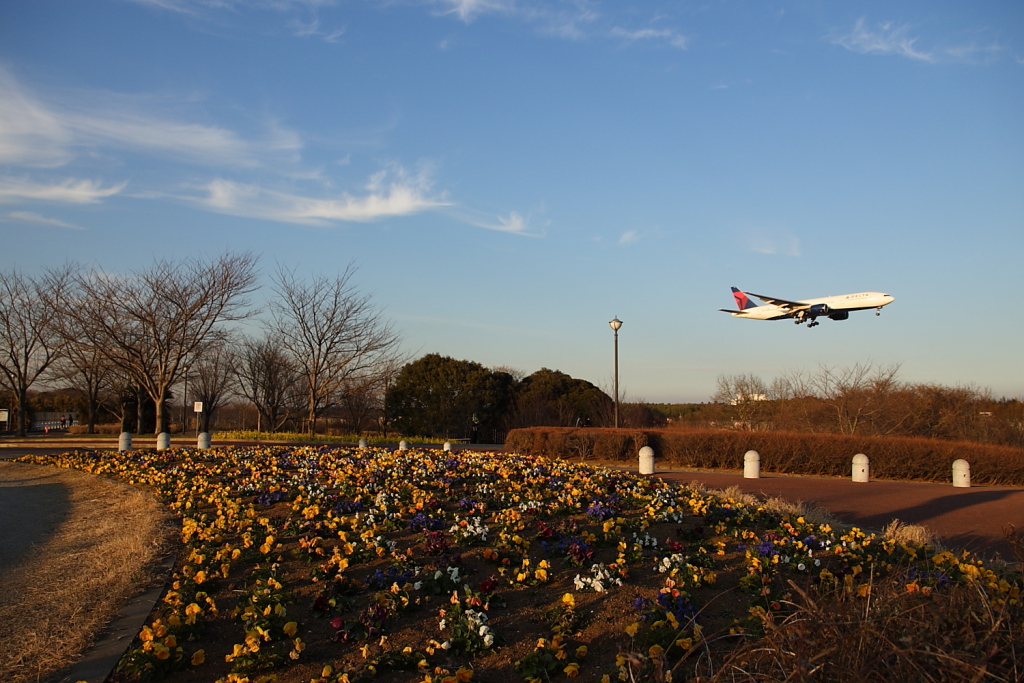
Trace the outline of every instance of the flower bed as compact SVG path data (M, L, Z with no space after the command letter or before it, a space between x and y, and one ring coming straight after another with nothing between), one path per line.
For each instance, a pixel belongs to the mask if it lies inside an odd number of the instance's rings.
M984 656L989 670L1009 672L1018 662L1006 643L1021 642L1021 574L1016 568L882 539L855 529L844 531L650 478L527 456L432 450L274 448L261 446L210 451L81 452L25 458L29 462L73 467L154 489L181 518L182 554L167 592L119 666L115 681L161 678L171 681L350 683L373 680L431 682L541 680L562 677L591 681L709 679L740 666L735 654L808 609L799 599L869 606L883 586L894 585L925 611L953 592L981 592L986 611L1002 615L998 624L978 624L972 644L950 643L963 657Z

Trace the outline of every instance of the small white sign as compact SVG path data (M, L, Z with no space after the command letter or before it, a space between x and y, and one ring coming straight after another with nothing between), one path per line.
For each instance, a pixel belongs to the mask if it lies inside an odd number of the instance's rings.
M9 411L6 409L0 409L0 422L9 422Z
M203 403L201 402L195 402L194 405L194 412L197 413L202 413L203 411Z

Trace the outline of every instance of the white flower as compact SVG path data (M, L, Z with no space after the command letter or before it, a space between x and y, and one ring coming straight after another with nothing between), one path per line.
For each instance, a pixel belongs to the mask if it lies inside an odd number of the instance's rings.
M439 623L439 626L440 630L445 630L446 626L446 621L445 619L441 619Z
M797 567L799 571L804 571L806 568L805 564L801 563L800 562Z
M494 642L494 637L491 633L484 636L484 643L485 647L491 647Z

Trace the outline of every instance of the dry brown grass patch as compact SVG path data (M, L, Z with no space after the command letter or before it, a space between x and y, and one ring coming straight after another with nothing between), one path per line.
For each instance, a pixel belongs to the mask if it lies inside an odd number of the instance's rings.
M0 668L11 683L51 680L57 672L74 662L92 643L94 637L130 598L155 579L156 561L167 551L172 534L169 513L150 495L128 486L80 472L22 464L5 463L0 466L0 486L41 486L39 495L51 494L61 486L67 493L66 500L53 503L67 505L62 520L47 538L30 539L35 545L14 566L0 567L0 578L5 586L0 601ZM39 533L39 529L25 529L25 533Z

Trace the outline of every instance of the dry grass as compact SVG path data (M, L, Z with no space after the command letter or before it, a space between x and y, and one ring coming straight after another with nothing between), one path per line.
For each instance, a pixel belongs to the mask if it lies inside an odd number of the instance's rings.
M792 515L804 517L809 523L820 525L827 524L836 529L842 529L850 527L841 522L830 513L825 507L800 501L792 501L777 497L770 497L763 499L753 494L742 491L738 486L734 485L723 490L709 489L697 481L692 481L688 486L697 490L705 491L716 496L721 499L731 499L751 506L763 508L767 511L781 515Z
M1024 673L1021 645L1024 641L1024 628L1018 611L1005 602L995 605L981 583L955 586L928 594L909 592L897 574L871 584L871 600L855 600L840 590L823 596L789 582L794 597L786 604L792 611L781 619L764 618L764 636L746 643L728 656L711 680L716 681L918 681L934 683L950 681L1021 681Z
M894 519L882 529L882 537L889 540L915 545L928 545L940 551L944 549L938 537L923 525L906 524L898 519Z
M60 524L16 565L0 575L4 588L0 601L0 670L11 683L52 680L59 671L72 663L91 645L95 636L131 597L156 578L151 573L158 559L166 552L171 537L170 514L150 495L130 487L80 472L19 464L4 464L0 476L5 485L38 486L42 485L61 486L67 491L66 513Z

